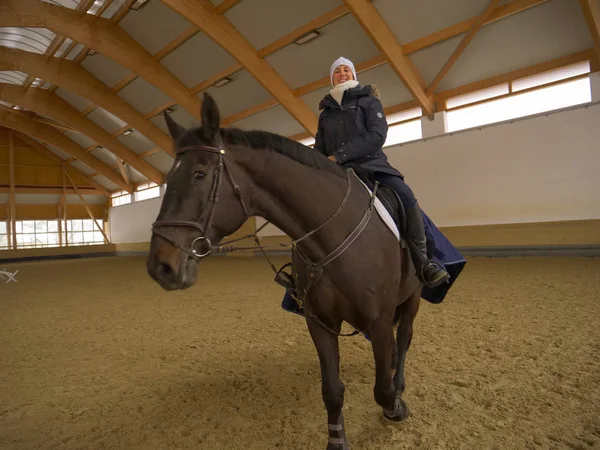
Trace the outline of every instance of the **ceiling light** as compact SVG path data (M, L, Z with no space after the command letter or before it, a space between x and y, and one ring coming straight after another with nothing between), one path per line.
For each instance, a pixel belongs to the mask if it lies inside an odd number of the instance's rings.
M140 10L144 5L148 3L148 0L136 0L131 6L130 8L133 10Z
M89 56L94 56L96 53L96 51L91 49L87 52L88 57Z
M134 130L133 129L129 129L123 132L124 137L125 136L127 136L133 133Z
M103 148L102 146L98 145L95 147L95 150L102 150Z
M231 82L233 80L229 79L231 78L225 77L213 84L214 87L221 87Z
M302 45L307 43L319 37L320 33L316 30L314 30L302 36L293 42L297 45Z
M171 107L167 108L163 111L169 114L172 114L174 111L174 107Z

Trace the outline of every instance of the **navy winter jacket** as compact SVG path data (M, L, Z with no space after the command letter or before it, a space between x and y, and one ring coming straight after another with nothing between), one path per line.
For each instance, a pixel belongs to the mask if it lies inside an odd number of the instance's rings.
M369 173L381 172L402 177L402 174L390 165L382 149L386 139L388 127L382 104L375 94L376 88L370 85L362 87L359 85L354 88L349 89L344 93L341 107L329 93L321 101L318 108L322 111L319 117L317 133L314 148L327 156L334 155L338 163L345 167L357 167Z

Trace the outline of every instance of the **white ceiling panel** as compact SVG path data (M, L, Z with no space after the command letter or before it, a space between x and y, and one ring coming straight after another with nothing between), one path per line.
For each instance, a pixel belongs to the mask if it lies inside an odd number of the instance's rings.
M125 122L103 109L99 107L86 116L87 118L103 128L106 131L111 134L125 126L126 124Z
M95 143L96 142L85 135L80 133L71 131L68 131L63 134L83 148L87 148Z
M92 56L87 56L84 60L81 65L95 76L107 86L112 87L124 78L128 76L131 72L113 60L99 53L97 53Z
M0 194L0 203L8 203L8 194Z
M93 104L85 99L73 93L62 88L58 88L54 93L81 112L88 107Z
M267 131L285 136L293 135L304 131L304 128L281 106L276 106L260 113L241 120L233 124L234 127L246 130L258 130Z
M145 158L148 163L160 171L164 174L168 173L172 167L174 160L174 158L162 150L161 152L156 153Z
M329 93L331 88L330 86L326 86L303 96L301 98L313 112L318 116L320 112L319 109L319 104L322 99Z
M104 163L109 166L111 166L117 162L115 155L105 148L99 148L91 152L92 155Z
M135 169L128 165L127 166L127 170L130 182L135 183L143 182L144 181L148 181L147 177L146 177L139 172Z
M381 0L373 0L373 4L384 19L400 43L405 45L417 39L428 35L481 14L488 5L489 0Z
M272 98L270 94L263 88L249 72L243 70L230 77L233 81L221 87L213 87L206 90L215 100L217 104L222 118L262 103ZM203 93L199 93L197 97L202 98Z
M143 135L136 130L134 130L131 134L126 136L122 135L117 138L122 143L136 153L142 153L151 149L155 147L154 143L148 139Z
M460 35L444 41L414 53L409 56L413 63L428 85L432 82L451 55L459 44L464 35Z
M136 78L136 79L119 92L118 95L129 103L141 113L144 114L172 100L169 96L142 78Z
M81 172L82 172L87 175L89 175L95 172L96 171L80 161L75 161L71 163L71 165Z
M236 61L221 47L203 33L197 33L173 52L161 60L161 63L176 76L188 87L192 87L211 77L236 63Z
M0 27L0 46L22 50L39 54L43 54L47 49L56 35L55 33L45 28L11 27Z
M106 188L110 191L112 192L120 190L119 186L114 183L103 175L99 174L93 177L92 178L92 179Z
M164 132L168 135L170 136L163 114L159 114L149 120L153 123Z
M16 204L53 204L55 205L60 203L61 195L59 194L15 194Z
M364 32L358 23L350 14L321 29L320 37L301 46L291 45L268 57L266 59L273 67L287 82L293 88L297 88L321 78L325 76L329 77L331 64L339 57L343 56L353 61L354 65L378 55L379 51L372 41Z
M70 159L71 155L52 145L48 144L46 147L53 153L58 156L62 159L65 160ZM45 145L46 144L42 141L38 141L43 145Z
M448 73L440 85L438 90L448 89L553 59L590 48L594 45L579 3L572 0L553 0L539 6L491 24L481 29L460 58Z
M187 28L191 25L185 18L177 13L160 1L151 1L138 11L132 10L119 24L123 29L135 39L151 54L155 54L166 45L172 41Z
M267 45L309 22L313 19L342 4L341 0L305 0L301 2L293 0L244 0L224 15L246 38L257 50Z
M25 73L17 71L0 71L0 82L2 82L19 85L23 85L28 75Z
M186 128L191 128L196 127L200 125L200 121L194 117L189 114L185 109L177 105L175 111L170 115L177 123ZM158 119L156 123L164 122L164 115L159 115L154 119ZM167 129L167 134L169 134Z

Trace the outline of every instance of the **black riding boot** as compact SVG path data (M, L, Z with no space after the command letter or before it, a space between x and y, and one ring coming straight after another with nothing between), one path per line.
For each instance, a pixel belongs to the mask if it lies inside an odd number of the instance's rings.
M412 259L416 269L419 278L427 287L435 287L445 282L449 279L449 275L443 266L436 261L428 258L425 232L423 218L417 202L414 207L407 210L407 230Z

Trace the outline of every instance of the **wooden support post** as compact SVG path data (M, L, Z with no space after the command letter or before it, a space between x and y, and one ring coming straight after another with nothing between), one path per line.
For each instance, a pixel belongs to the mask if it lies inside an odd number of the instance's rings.
M68 247L69 245L68 233L67 218L67 212L66 189L66 176L67 172L65 163L63 161L62 165L63 171L63 183L61 199L62 209L62 222L64 222L65 242L65 246Z
M12 244L13 249L17 250L16 227L16 210L15 167L15 146L14 131L10 129L9 134L9 181L10 185L9 202L9 206L10 212L9 216L10 220L8 225L11 230Z
M10 215L10 206L7 202L6 207L6 218L7 238L7 244L9 251L12 247L12 239Z
M74 183L69 174L65 170L65 173L77 195L78 195L90 217L93 221L98 229L102 234L104 238L106 243L109 243L109 240L105 233L103 229L97 222L91 210L78 190Z
M59 243L59 247L63 247L63 241L62 228L63 230L62 223L62 218L61 220L62 214L62 200L61 198L61 203L57 205L57 213L58 223Z

